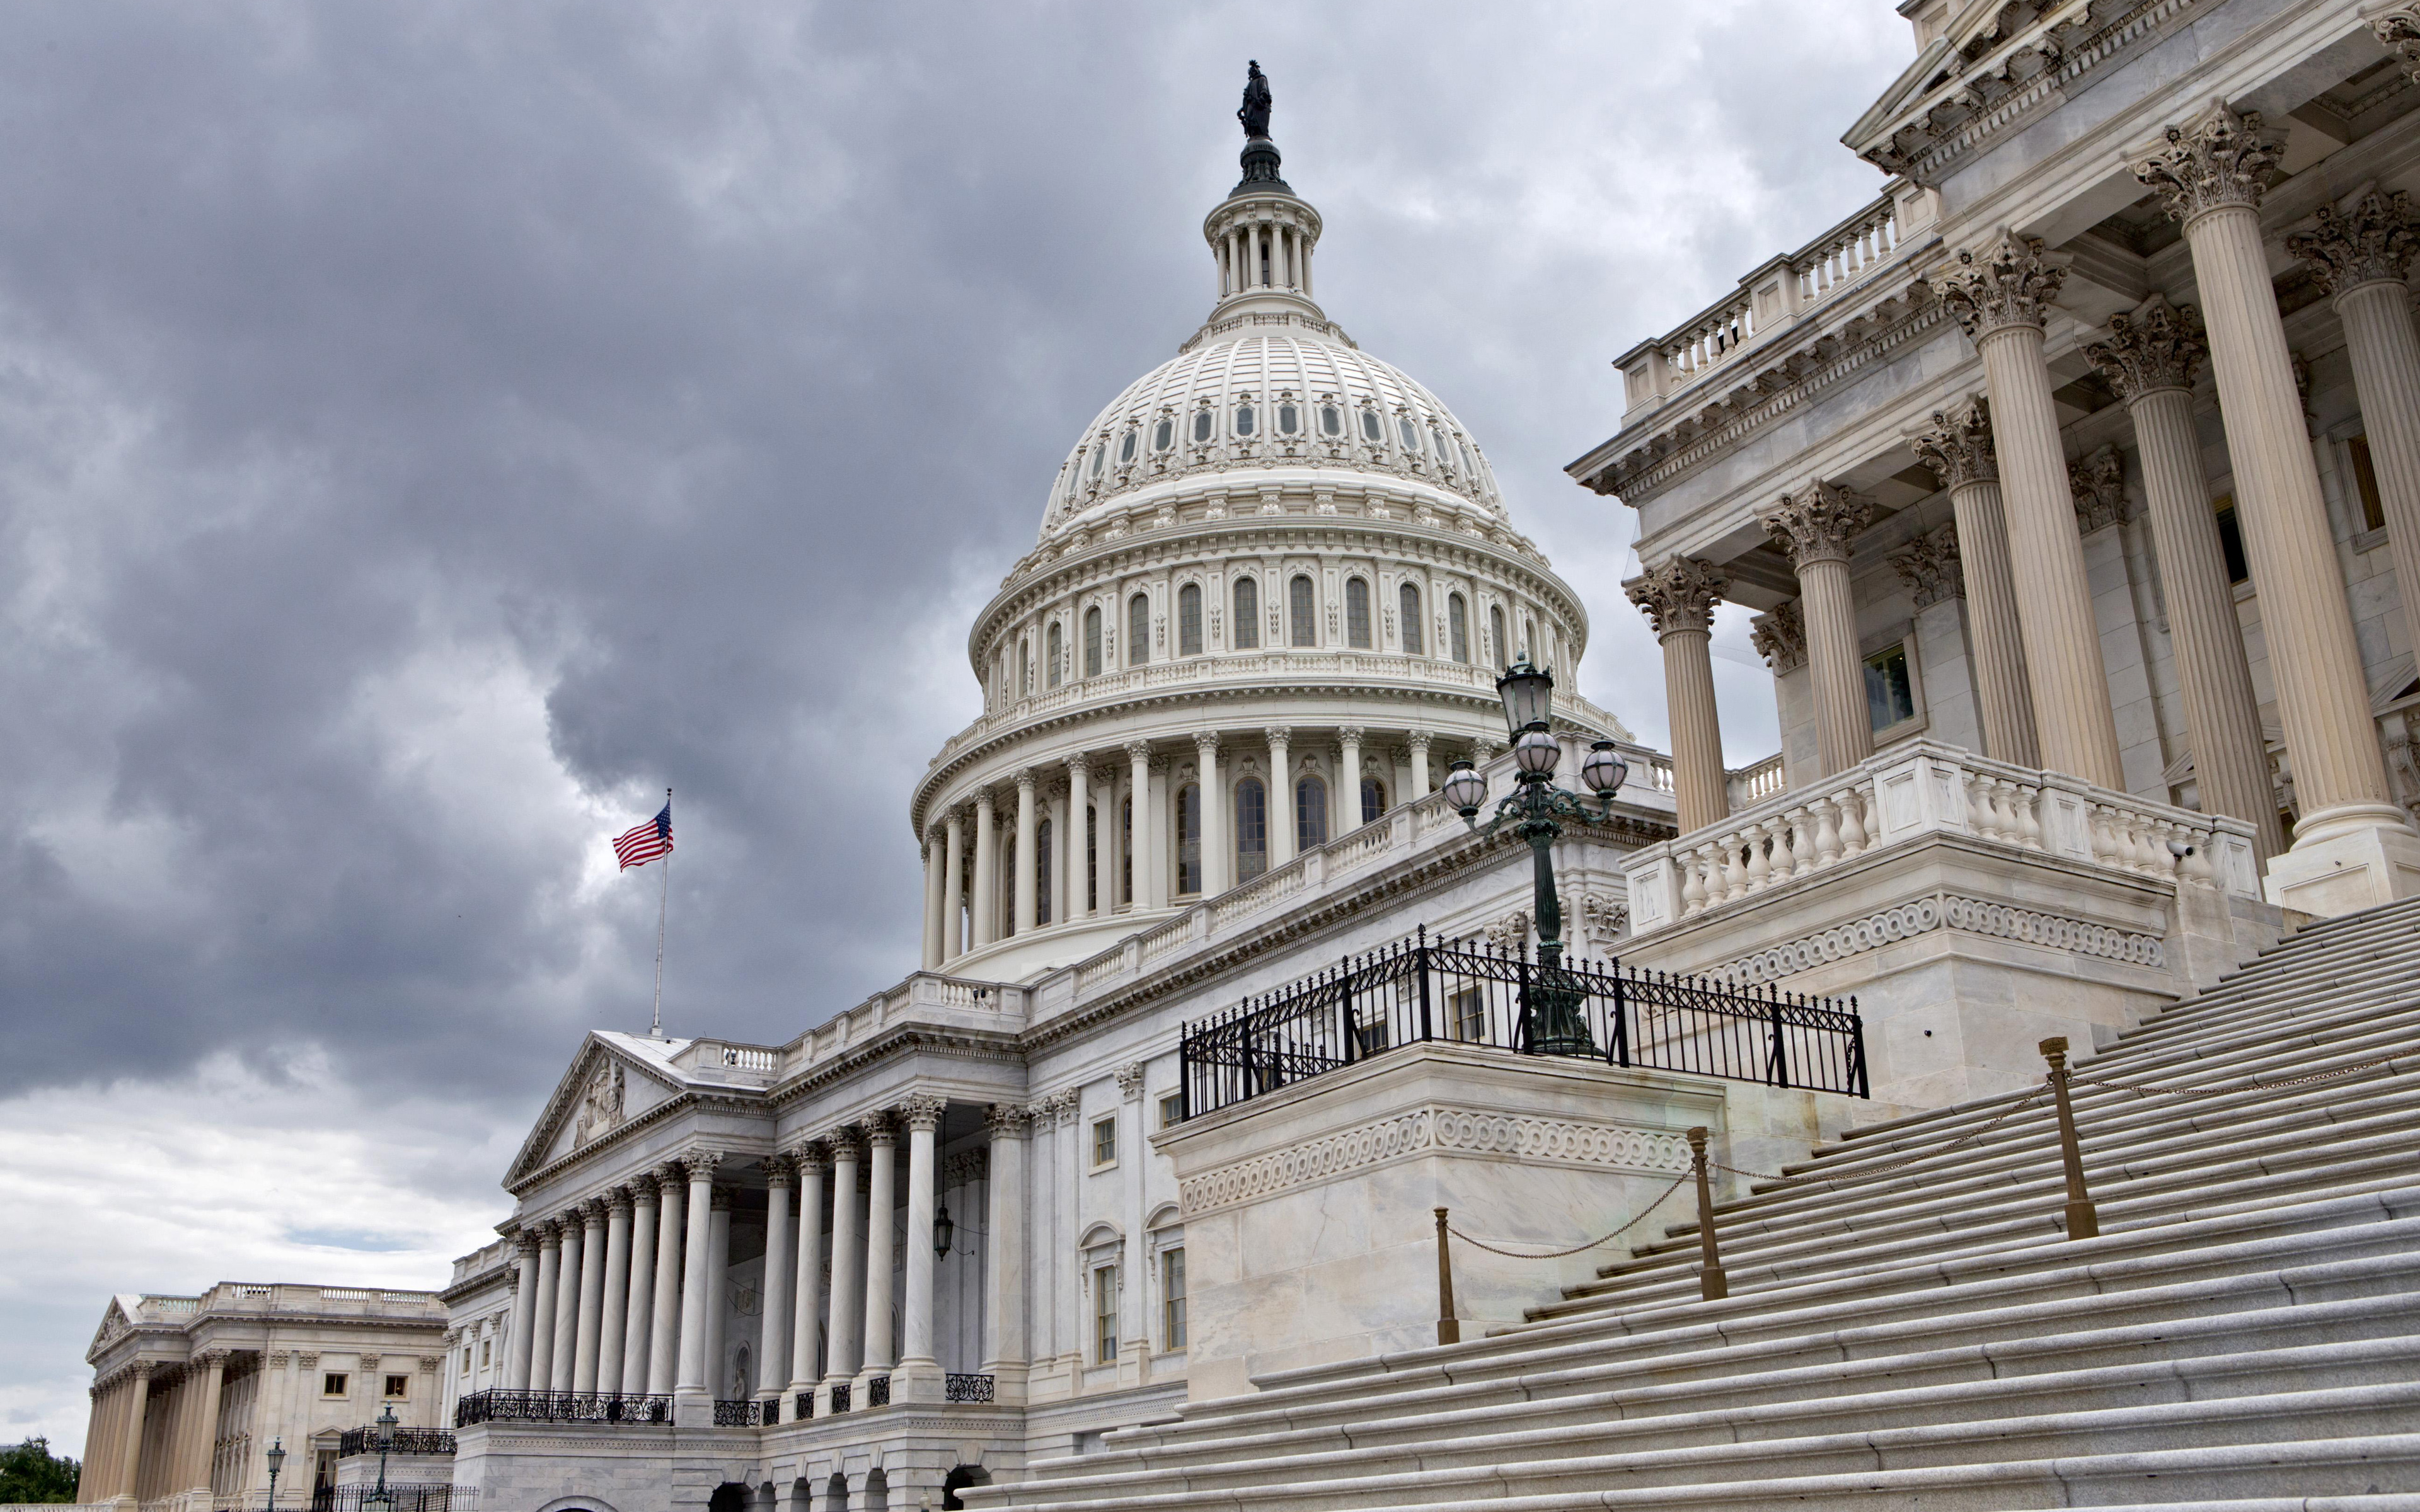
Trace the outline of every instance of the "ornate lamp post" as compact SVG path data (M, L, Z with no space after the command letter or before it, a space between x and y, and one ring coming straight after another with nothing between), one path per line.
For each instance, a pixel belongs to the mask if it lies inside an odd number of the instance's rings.
M287 1453L282 1449L282 1435L273 1441L271 1448L265 1455L269 1477L268 1493L268 1512L274 1512L277 1481Z
M1537 975L1524 1001L1521 1047L1534 1054L1578 1056L1599 1053L1578 1008L1581 997L1562 971L1562 917L1551 863L1551 846L1562 832L1558 818L1596 824L1610 819L1613 799L1627 777L1627 765L1610 741L1594 742L1580 775L1596 798L1595 805L1551 783L1560 752L1548 720L1553 680L1550 671L1531 667L1525 655L1497 680L1518 771L1515 791L1502 799L1482 829L1476 817L1486 797L1486 782L1468 761L1455 761L1442 788L1446 797L1474 831L1490 834L1509 825L1530 844L1533 856L1533 907L1539 935Z
M374 1423L375 1438L380 1453L380 1465L377 1484L373 1491L363 1498L364 1509L377 1508L381 1512L392 1512L395 1500L386 1484L387 1462L394 1442L397 1421L391 1401L384 1405L380 1415Z

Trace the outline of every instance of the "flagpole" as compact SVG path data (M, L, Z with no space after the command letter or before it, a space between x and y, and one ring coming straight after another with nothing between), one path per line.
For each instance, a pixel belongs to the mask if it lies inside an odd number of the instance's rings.
M661 857L663 866L659 902L659 943L656 964L656 980L654 1007L651 1015L650 1038L660 1039L660 1013L666 922L668 912L670 851ZM667 787L667 809L672 801L672 789Z

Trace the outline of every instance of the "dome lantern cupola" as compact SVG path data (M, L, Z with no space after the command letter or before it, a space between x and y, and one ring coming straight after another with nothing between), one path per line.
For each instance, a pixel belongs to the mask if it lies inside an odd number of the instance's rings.
M1266 78L1254 62L1250 67L1244 106L1236 113L1248 136L1240 156L1242 177L1228 196L1206 216L1202 230L1217 263L1218 301L1210 318L1214 326L1239 315L1305 316L1325 325L1326 317L1312 301L1311 260L1322 224L1317 211L1280 177L1280 153L1266 132L1271 100Z

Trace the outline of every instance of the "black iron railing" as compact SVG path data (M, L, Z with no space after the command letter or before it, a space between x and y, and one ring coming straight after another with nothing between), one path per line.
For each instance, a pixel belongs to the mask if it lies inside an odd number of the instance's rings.
M752 1427L762 1426L765 1418L764 1409L767 1404L753 1398L740 1399L717 1399L714 1404L714 1425L718 1427Z
M945 1401L953 1403L990 1403L995 1401L995 1379L992 1375L951 1373L945 1377Z
M457 1429L482 1423L520 1421L537 1422L576 1422L667 1426L673 1422L673 1398L668 1396L633 1396L501 1390L488 1390L465 1396L458 1402L455 1420Z
M892 1379L888 1376L870 1378L868 1384L867 1404L869 1409L890 1405Z
M396 1427L387 1452L393 1455L417 1455L452 1454L457 1446L452 1433L438 1428ZM358 1427L341 1433L338 1449L339 1458L380 1453L376 1427Z
M830 1393L830 1412L835 1415L849 1412L852 1409L852 1386L848 1383L839 1383L832 1386Z
M1521 1054L1599 1057L1611 1064L1869 1096L1868 1070L1856 1001L1811 998L1774 989L1587 962L1543 967L1524 954L1470 942L1429 939L1422 931L1416 938L1344 961L1333 968L1185 1028L1180 1052L1181 1117L1195 1118L1413 1042L1445 1041Z
M406 1484L389 1481L384 1489L395 1512L476 1512L477 1488L425 1483ZM365 1485L341 1487L322 1486L304 1492L278 1495L275 1512L386 1512L387 1504L376 1502L377 1487ZM265 1491L239 1499L212 1503L215 1512L271 1512Z
M811 1420L814 1415L814 1395L813 1391L796 1393L795 1407L795 1418L799 1421Z

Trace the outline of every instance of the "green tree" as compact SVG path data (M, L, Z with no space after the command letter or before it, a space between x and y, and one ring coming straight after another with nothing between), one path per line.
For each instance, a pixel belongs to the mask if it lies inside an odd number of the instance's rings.
M37 1436L0 1450L0 1504L60 1504L75 1502L81 1467L75 1459L51 1455L46 1438Z

